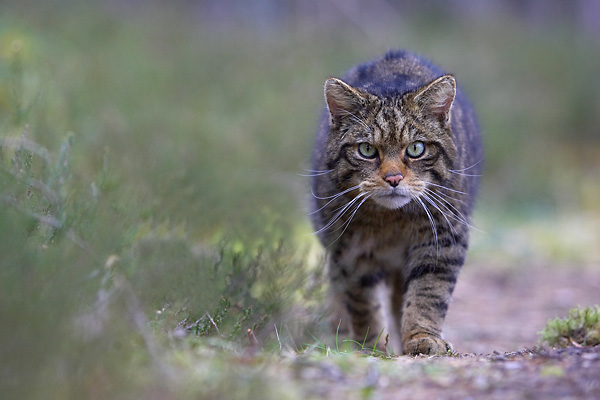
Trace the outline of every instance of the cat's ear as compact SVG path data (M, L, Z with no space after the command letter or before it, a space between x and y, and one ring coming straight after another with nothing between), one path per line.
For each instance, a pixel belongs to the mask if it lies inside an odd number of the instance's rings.
M330 78L325 81L324 89L325 97L328 109L331 115L332 121L338 121L343 118L354 115L357 111L365 106L367 101L366 96L351 86L339 79L335 78Z
M444 123L450 123L450 113L456 94L456 83L455 78L451 75L444 75L421 89L415 94L413 101L417 103L426 114L434 116Z

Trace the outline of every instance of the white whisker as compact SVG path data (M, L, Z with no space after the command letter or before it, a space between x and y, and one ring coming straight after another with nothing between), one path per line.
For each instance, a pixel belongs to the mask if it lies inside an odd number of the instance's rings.
M430 189L425 189L425 191L439 201L441 206L448 212L450 217L456 221L464 225L473 230L480 231L480 230L473 226L469 223L467 217L457 208L451 203L442 197L441 194Z
M364 198L362 200L355 208L354 210L348 219L344 223L342 226L343 228L342 232L340 234L330 245L336 242L343 235L349 226L354 217L360 208L369 198L373 196L373 194L368 194L371 192L366 192L368 195ZM341 228L336 229L337 230Z
M422 181L425 183L428 185L429 185L441 188L456 193L467 195L467 193L446 187L446 186L439 185L428 181Z
M360 185L357 185L352 187L334 195L326 197L320 197L315 194L311 187L311 193L314 198L321 200L325 200L329 199L336 198L353 190L358 189Z
M315 234L320 233L328 229L333 226L336 222L340 220L347 211L357 202L364 196L368 194L368 192L363 192L365 193L361 193L347 203L343 206L338 209L339 210L330 220L327 224L317 231L313 233Z
M436 194L444 197L444 198L464 204L466 202L462 199L457 198L449 195L440 191L435 191L431 189L427 188L425 188L423 189L429 192L433 192L436 193Z
M430 223L436 245L436 258L439 258L439 245L437 232L436 225L430 210L427 207L420 198L416 196L412 198L419 203L422 207L426 213Z
M321 211L322 210L326 207L331 203L337 200L340 196L336 196L338 197L335 197L330 200L321 207L320 208L309 213L308 215L311 215ZM338 210L333 210L336 211Z
M481 174L469 174L465 173L457 172L450 170L448 171L454 174L463 176L472 177L481 177Z
M470 166L468 167L456 170L453 170L449 169L449 171L455 173L464 172L476 166L483 161L483 158L481 158L481 159ZM478 175L472 175L475 176L480 176Z
M456 244L456 241L455 234L459 234L455 228L448 218L446 214L440 208L436 202L429 196L425 193L422 193L421 196L423 198L436 209L438 210L438 211L443 217L446 221L450 229L452 236L453 243Z
M307 174L298 174L299 176L308 177L320 176L325 175L335 170L332 169L330 170L321 171L315 170L304 170L309 173Z
M426 192L436 200L439 201L441 206L443 206L453 219L467 226L469 226L466 218L456 207L439 195L440 194L429 189L425 189L424 195Z

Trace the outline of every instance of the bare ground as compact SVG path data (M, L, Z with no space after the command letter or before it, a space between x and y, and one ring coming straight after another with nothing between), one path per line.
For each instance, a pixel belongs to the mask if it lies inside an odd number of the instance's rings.
M540 265L508 268L502 268L492 265L466 265L459 278L445 325L445 336L453 345L455 350L462 353L477 353L507 352L533 348L539 339L539 334L549 318L566 317L569 309L578 305L585 306L600 304L600 266L594 265L572 267Z
M470 265L463 270L446 323L446 337L454 346L456 356L428 357L398 357L389 359L351 360L346 364L315 362L296 360L294 364L295 378L309 398L389 399L600 399L600 346L590 348L544 349L537 347L539 332L550 318L567 316L569 309L577 305L586 306L600 303L600 268L595 265L572 267L548 267L542 264L518 268L498 268L492 265Z

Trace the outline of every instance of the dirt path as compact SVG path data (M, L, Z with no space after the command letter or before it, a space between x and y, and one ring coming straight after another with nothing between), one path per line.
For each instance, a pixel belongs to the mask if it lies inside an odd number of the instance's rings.
M486 356L467 355L456 358L433 358L399 359L397 362L417 374L411 381L396 385L390 384L382 388L380 398L395 399L409 398L415 400L450 399L600 399L600 346L594 348L580 349L573 348L538 352L519 352Z
M364 360L354 359L343 365L323 362L295 363L296 378L304 389L308 398L387 399L437 400L482 399L600 399L600 347L541 350L534 350L539 338L538 332L542 330L549 318L566 317L569 309L577 305L586 306L600 303L600 268L595 266L571 268L538 266L522 268L497 268L491 265L470 265L463 270L447 320L445 330L446 336L459 354L453 357L406 357L396 357L389 360L373 359Z
M542 351L526 351L485 355L464 354L455 356L413 357L402 356L388 359L349 357L345 362L311 361L296 359L292 370L297 384L302 388L303 398L328 399L370 399L453 400L476 399L494 400L517 399L581 399L600 400L600 345L593 348L573 348Z
M538 266L508 269L489 265L467 265L461 273L445 325L445 336L453 345L455 350L462 353L489 354L493 352L508 352L533 348L539 339L538 333L545 325L549 318L566 317L569 309L578 305L585 306L600 304L600 266L594 265L583 267Z

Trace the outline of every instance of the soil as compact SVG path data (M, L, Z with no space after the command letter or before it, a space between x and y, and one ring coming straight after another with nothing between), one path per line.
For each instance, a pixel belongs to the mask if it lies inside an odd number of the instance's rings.
M568 310L578 305L585 306L600 304L600 268L596 265L570 267L540 265L506 268L471 265L466 266L458 282L445 326L445 335L460 355L457 359L444 358L436 359L434 364L452 369L451 378L441 382L423 383L422 397L411 398L430 398L462 399L473 397L492 399L525 398L538 399L600 399L600 345L592 348L540 349L538 343L541 331L549 319L568 316Z
M595 265L571 267L563 266L549 266L541 264L536 266L527 266L510 268L487 265L466 265L461 272L444 327L445 337L453 346L455 350L461 353L487 354L494 352L511 352L535 347L540 337L539 333L544 327L549 319L567 317L568 310L579 305L583 307L600 303L600 266Z
M476 393L486 393L486 398L530 398L559 399L578 398L600 399L600 347L538 350L522 350L536 348L540 337L539 333L550 318L568 316L568 310L578 305L585 306L600 304L600 268L596 265L571 267L567 266L550 266L542 264L509 269L486 266L467 265L458 283L446 324L446 337L460 353L483 354L474 358L479 362L489 362L491 370L485 379L466 381L461 378L459 386L465 398Z
M306 393L319 398L408 399L418 400L450 399L600 399L600 346L588 348L575 346L564 349L549 349L538 346L539 333L550 318L567 317L569 309L578 305L586 306L600 303L600 268L593 265L585 267L545 267L541 264L519 268L497 268L492 265L467 265L460 277L445 325L445 338L452 343L456 352L454 356L393 357L387 362L376 359L370 366L347 371L334 365L303 365L300 380L306 371L317 369L318 380L311 379Z
M600 399L600 345L593 348L573 348L514 352L510 353L496 353L484 356L462 355L455 357L437 357L433 358L421 357L396 361L405 364L412 364L412 370L420 368L416 365L421 364L419 379L411 380L410 384L389 385L381 390L381 398L398 399L404 398L417 400L424 399L553 399ZM422 367L426 361L426 368Z

